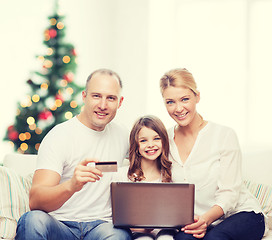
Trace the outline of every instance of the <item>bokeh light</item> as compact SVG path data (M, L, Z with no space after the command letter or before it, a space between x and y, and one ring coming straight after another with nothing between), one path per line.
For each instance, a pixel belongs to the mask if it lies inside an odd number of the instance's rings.
M70 57L66 55L66 56L63 57L63 62L65 63L69 63L70 61Z
M32 101L35 102L39 102L40 98L40 96L36 94L32 96Z
M46 83L42 83L40 87L41 89L46 90L48 89L48 84Z
M29 129L33 131L34 130L36 129L36 124L35 123L30 125L29 124Z
M42 133L42 129L40 128L36 128L35 131L36 134L40 135Z
M20 148L22 151L26 151L28 148L28 144L24 143L23 142L20 146Z
M19 140L21 141L25 141L26 139L26 135L24 133L20 133L19 136Z
M53 62L50 60L45 60L44 63L44 67L47 68L51 68L53 66Z
M53 26L54 25L56 25L57 21L55 18L51 18L50 20L50 24Z
M66 89L66 91L68 94L72 95L74 91L73 88L70 87Z
M31 134L29 132L25 132L26 140L29 140L31 138Z
M58 22L57 25L58 30L59 29L63 29L64 28L64 24L62 22Z
M71 119L73 116L72 112L68 111L65 113L65 118L67 119Z
M52 48L48 48L47 51L47 53L49 56L53 54L54 50Z
M60 99L56 99L55 102L55 106L57 107L61 107L62 105L62 101Z
M40 143L36 143L38 144L35 144L35 148L38 152L39 146L40 148Z
M78 104L77 103L76 101L71 101L70 104L71 108L76 108Z
M62 87L66 87L68 83L66 80L62 79L60 82L60 86Z
M27 118L27 122L29 125L33 125L35 123L35 119L34 118L30 116L30 117Z

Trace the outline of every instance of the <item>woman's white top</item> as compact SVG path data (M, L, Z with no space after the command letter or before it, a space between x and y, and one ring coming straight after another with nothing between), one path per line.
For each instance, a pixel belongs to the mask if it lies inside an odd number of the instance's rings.
M208 211L212 206L217 205L223 209L224 215L221 220L241 211L253 211L257 213L262 212L261 208L256 198L248 191L243 183L241 168L242 157L237 137L234 131L230 128L210 122L208 122L206 126L200 130L192 150L185 163L181 161L177 147L174 141L174 127L168 130L170 145L170 159L173 163L172 168L172 177L174 182L189 183L195 184L195 215L201 215ZM220 223L218 221L213 224Z

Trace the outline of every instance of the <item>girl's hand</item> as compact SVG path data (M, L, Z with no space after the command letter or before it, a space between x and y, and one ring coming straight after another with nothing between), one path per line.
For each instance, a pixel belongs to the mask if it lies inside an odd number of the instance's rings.
M199 216L195 216L194 219L194 223L187 225L183 228L181 230L188 234L192 234L195 238L203 238L205 236L207 229L208 225L205 220L201 217Z

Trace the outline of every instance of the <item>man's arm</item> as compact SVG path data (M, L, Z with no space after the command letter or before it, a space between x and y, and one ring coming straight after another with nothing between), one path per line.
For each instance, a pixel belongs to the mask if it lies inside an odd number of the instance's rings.
M50 170L44 169L36 170L33 179L32 186L30 191L29 202L30 209L33 210L37 209L49 212L53 211L59 208L76 192L81 190L84 185L88 182L94 182L99 180L102 175L101 171L93 167L87 166L88 163L92 162L96 162L96 160L90 159L86 159L78 164L75 169L72 178L60 184L61 176L57 172Z

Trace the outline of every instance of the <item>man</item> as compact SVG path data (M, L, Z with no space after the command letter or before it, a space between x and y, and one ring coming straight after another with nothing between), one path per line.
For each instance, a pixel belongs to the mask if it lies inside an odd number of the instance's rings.
M59 240L64 239L130 239L130 231L115 229L111 222L110 189L111 173L103 173L88 163L100 161L117 161L120 166L128 151L128 135L126 131L115 123L111 122L114 118L118 109L121 105L123 100L121 93L122 84L120 78L115 72L105 69L101 69L92 73L87 79L86 90L81 94L85 105L83 111L77 116L54 127L43 140L39 149L37 167L33 179L33 183L30 193L30 207L31 211L23 215L18 222L16 239L36 240L41 239Z

